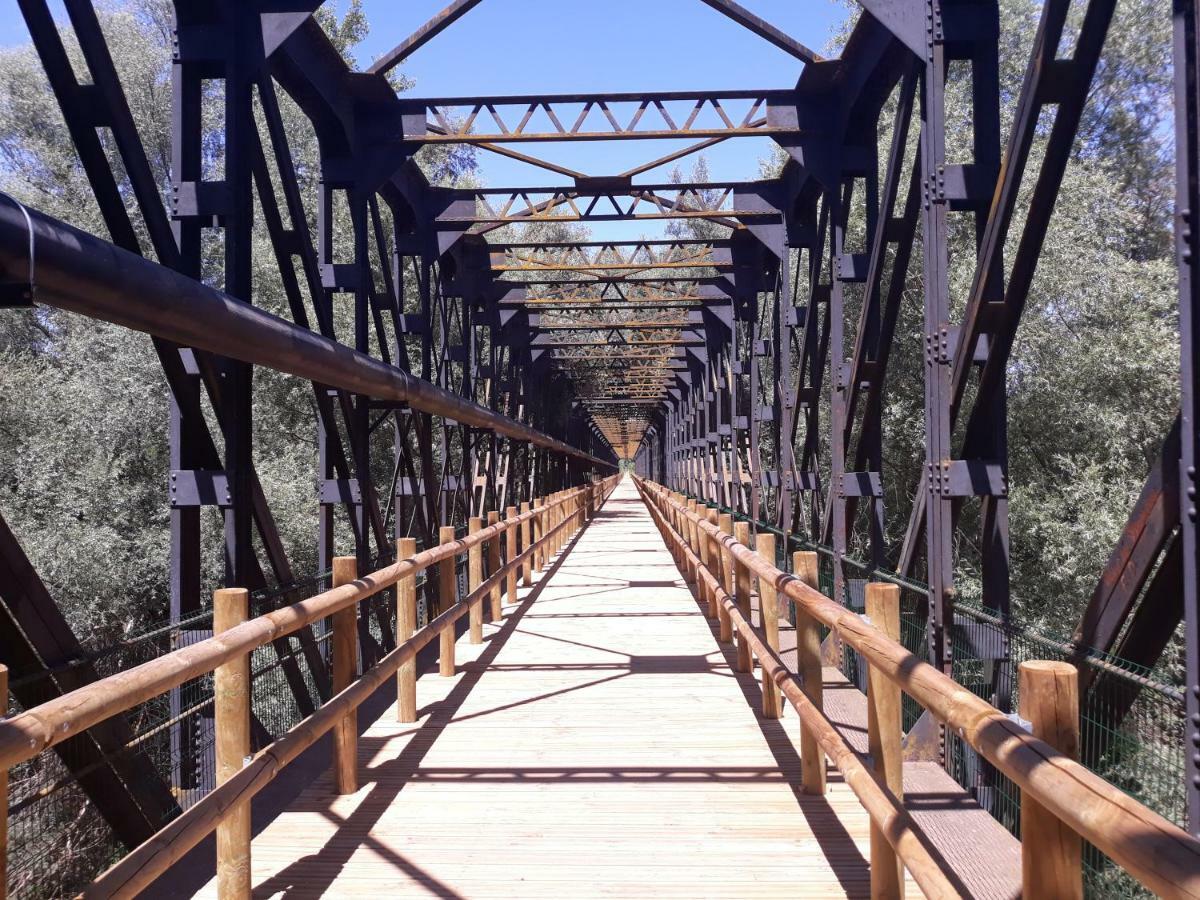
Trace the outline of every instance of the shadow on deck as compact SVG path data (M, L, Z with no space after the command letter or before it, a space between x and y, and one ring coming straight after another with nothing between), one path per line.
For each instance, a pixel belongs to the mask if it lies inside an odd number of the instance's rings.
M256 809L253 872L255 897L360 896L372 892L450 897L509 896L793 896L801 883L806 896L868 896L868 817L834 771L826 797L801 794L797 718L762 719L755 676L736 674L699 606L685 586L631 484L623 484L600 513L475 647L460 639L458 675L449 679L427 672L418 682L419 722L397 724L392 696L377 696L358 748L362 787L353 795L335 796L327 773L328 747L306 759ZM214 858L201 847L168 891L215 895L215 883L199 861Z

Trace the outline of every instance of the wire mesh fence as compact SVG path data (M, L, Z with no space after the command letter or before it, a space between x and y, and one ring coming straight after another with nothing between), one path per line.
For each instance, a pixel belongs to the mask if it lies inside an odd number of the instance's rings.
M1065 660L1077 664L1090 686L1080 697L1080 760L1085 766L1175 824L1186 828L1183 743L1185 709L1182 689L1166 674L1074 642L1069 638L968 604L957 603L949 635L954 680L1009 714L1019 708L1018 666L1028 660ZM929 661L928 585L849 557L842 557L844 588L841 598L834 596L834 550L758 522L751 523L759 530L777 534L777 568L791 572L793 551L817 551L821 592L859 613L864 612L866 584L876 580L901 587L901 644L921 659ZM1020 837L1020 789L947 729L945 736L945 770L1015 836ZM1088 897L1128 898L1153 896L1094 846L1084 845L1084 891ZM841 671L849 681L866 690L866 666L860 655L847 646L841 656ZM903 731L911 730L924 711L912 697L903 694Z
M216 786L214 757L213 678L210 673L128 711L116 720L122 740L112 746L101 746L90 731L10 770L9 820L9 895L16 898L53 898L73 895L131 848L88 796L88 781L103 770L161 786L167 800L155 829L190 807ZM332 631L327 621L317 621L308 632L292 634L254 650L251 655L252 741L256 750L288 731L329 698L327 679ZM207 608L176 621L156 622L64 665L33 674L11 683L26 695L50 697L70 687L64 676L78 677L86 668L88 681L114 674L212 636L212 611ZM395 645L395 590L387 588L360 604L359 615L363 665ZM261 615L329 589L329 570L293 583L251 593L250 616ZM437 608L425 574L417 576L417 626L423 628ZM466 595L466 561L456 561L459 596ZM373 560L372 570L389 564L391 557ZM9 714L22 711L20 704L10 701Z

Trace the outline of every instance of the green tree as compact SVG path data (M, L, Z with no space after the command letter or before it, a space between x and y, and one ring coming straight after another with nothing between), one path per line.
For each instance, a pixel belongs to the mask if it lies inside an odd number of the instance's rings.
M155 353L146 336L49 308L4 311L0 324L0 508L79 636L100 645L166 615L168 593L167 426L169 397ZM34 48L28 44L0 51L0 188L21 201L94 234L107 234L93 194ZM297 575L316 568L316 413L309 385L263 368L255 371L255 464ZM116 0L98 5L98 15L157 183L170 185L170 145L172 4L167 0ZM299 109L280 91L280 105L311 228L315 228L320 158L315 133ZM254 303L274 313L289 315L265 227L257 221L254 236ZM360 0L353 0L341 18L323 8L316 15L336 47L349 60L369 30ZM472 178L476 168L473 148L424 150L419 160L431 180L445 184ZM205 109L209 177L217 177L222 142L219 88L212 88ZM205 509L209 585L219 576L219 514ZM220 283L220 244L214 236L205 261L207 279ZM61 28L75 71L87 71L70 27ZM349 242L349 222L339 213L337 240ZM115 173L123 173L115 147L105 138ZM391 82L399 91L411 88L412 81L397 73ZM119 185L130 209L135 205L127 182ZM342 334L350 334L344 303L340 308Z
M1172 190L1170 15L1152 0L1120 0L1059 196L1008 368L1013 599L1018 615L1061 632L1077 621L1178 407L1178 324L1170 225ZM911 262L889 373L884 419L884 471L890 548L899 547L924 461L923 360L923 289L918 251ZM1001 123L1004 137L1010 131L1041 5L1000 0ZM975 269L974 231L967 216L951 216L951 296L960 311ZM976 509L967 506L959 533L959 587L967 601L979 597ZM954 69L947 89L947 147L969 145L969 83ZM1028 176L1005 256L1011 260L1032 187ZM787 156L778 150L759 164L764 178L778 173ZM1027 171L1035 171L1046 146L1047 127L1039 133ZM851 291L847 313L849 333L856 327L856 297ZM860 213L850 223L851 240L864 241ZM880 156L885 159L891 129L880 129Z

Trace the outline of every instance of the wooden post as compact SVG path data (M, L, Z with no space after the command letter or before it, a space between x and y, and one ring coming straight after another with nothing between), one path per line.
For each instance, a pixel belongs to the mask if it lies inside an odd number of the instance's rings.
M676 498L674 494L666 494L664 502L664 514L669 530L673 529L677 535L680 531L678 509L674 504ZM671 553L677 568L683 569L683 556L681 548L681 539L677 536L668 541ZM684 575L686 583L686 573Z
M334 694L347 689L359 675L359 661L358 606L351 605L336 612L330 617L334 622L334 636L332 640ZM351 709L334 728L334 790L338 793L353 793L359 790L358 761L359 751L359 731L358 710ZM336 589L359 578L359 562L353 557L335 557L332 584Z
M521 552L527 551L531 544L532 523L527 519L522 522L520 527L521 533ZM522 575L522 585L527 587L532 585L532 556L526 556L521 565ZM526 501L521 503L520 508L522 516L530 511L530 503Z
M488 542L488 572L489 578L497 573L501 567L501 536L499 534ZM502 587L498 582L489 593L492 621L500 621L502 617ZM490 527L499 523L500 518L498 510L488 512L488 526Z
M518 527L513 524L506 532L506 555L505 564L510 566L506 579L508 601L510 605L516 605L518 599L517 590L517 583L518 567L512 562L518 557L517 531ZM505 518L511 522L517 518L518 512L515 506L506 507ZM496 621L500 621L497 616Z
M744 565L734 559L733 563L736 585L736 600L738 608L747 622L752 622L751 581L750 574ZM753 672L753 659L748 642L739 634L736 644L736 671L746 673ZM749 522L740 521L735 524L735 538L738 543L748 547L751 541Z
M776 587L771 581L760 577L758 583L762 628L768 646L778 653L780 645L779 626L779 613ZM762 677L762 705L763 717L767 719L780 719L783 714L783 699L779 687L767 674L764 669ZM767 560L772 566L776 566L776 535L764 532L757 535L756 548L758 555Z
M684 546L694 554L696 550L696 528L688 516L679 516L679 520L683 525L682 529ZM701 596L700 580L700 572L696 571L696 566L685 553L683 558L688 559L688 583L696 589L697 600ZM696 500L688 500L688 512L696 512Z
M475 544L468 549L468 594L473 594L479 587L482 582L483 564L483 548L481 544ZM477 645L483 643L483 603L474 603L469 610L469 640L471 644ZM481 517L470 517L468 524L468 534L473 535L480 531L483 526Z
M707 566L718 582L721 583L720 566L720 551L718 542L709 534L704 533L703 540L708 556ZM720 613L716 590L710 591L708 616L711 620L719 618ZM706 513L706 521L715 527L718 522L718 514L716 509L709 508Z
M676 547L676 552L678 559L678 565L684 570L685 583L691 585L691 575L686 562L686 554L683 547L686 542L686 528L684 520L683 510L686 506L686 498L681 494L676 493L673 497L677 505L673 507L673 525L678 535Z
M533 539L536 546L533 567L535 571L540 572L544 569L546 554L545 547L541 542L545 535L545 512L541 508L545 502L545 498L535 498L534 507L539 510L534 514L533 527Z
M697 527L696 531L701 567L714 573L715 565L711 547L711 542L708 535ZM716 617L716 600L715 593L709 590L707 582L701 578L699 584L700 588L701 600L706 605L706 616L711 619ZM706 519L711 510L703 508L699 511Z
M547 499L549 506L547 513L547 533L549 537L547 545L547 555L546 564L549 568L557 552L557 538L556 529L558 508L555 504L558 495L555 491Z
M1021 799L1021 835L1023 896L1028 897L1081 898L1083 894L1082 877L1082 842L1081 837L1025 792ZM1072 759L1078 759L1079 730L1078 669L1069 663L1053 661L1027 661L1019 665L1019 710L1021 717L1029 721L1034 735Z
M399 579L397 586L397 643L401 644L412 637L416 629L416 572ZM416 655L411 659L401 664L397 672L397 717L400 722L410 723L417 721L416 690ZM418 552L416 538L402 536L397 543L397 559L401 560L410 558Z
M551 535L549 543L549 560L553 560L558 555L560 535L557 529L560 519L561 508L557 503L561 492L556 492L551 495L550 501L554 504L551 508L549 514L549 528Z
M250 655L244 654L214 669L215 760L217 785L224 784L241 770L250 754ZM251 897L251 808L248 800L234 806L217 824L216 841L218 897L224 900ZM219 589L213 595L213 632L217 635L244 622L248 619L249 594L246 589Z
M667 527L679 531L679 511L674 504L676 497L672 492L665 495L662 513L666 519ZM683 552L679 545L679 541L675 539L667 540L667 547L671 552L671 557L679 570L683 571ZM688 581L688 574L684 573L684 582Z
M701 532L696 521L688 518L688 536L689 546L697 562L696 567L696 590L697 598L701 603L708 604L707 594L704 588L704 582L699 570L702 564L701 544L700 539ZM701 517L704 513L704 504L700 501L692 501L691 512Z
M901 691L899 686L883 675L873 666L868 667L868 741L874 769L897 799L903 799L901 727ZM870 852L871 896L877 898L902 898L904 894L903 867L893 847L889 844L881 830L872 822L870 830ZM893 640L898 641L900 637L899 607L900 593L896 584L872 583L866 586L866 614L874 627Z
M350 686L357 676L358 660L357 605L351 605L333 614L332 661L332 690L335 695ZM333 729L333 774L335 791L340 794L354 793L357 789L357 710L350 710ZM337 587L349 584L357 578L357 561L355 557L346 556L333 559L332 586Z
M679 524L679 512L675 505L678 496L673 493L667 493L665 497L665 515L668 526L677 532L681 531ZM673 539L668 542L676 567L680 569L686 582L686 572L683 572L683 557L680 543L678 539Z
M722 543L719 547L719 557L720 579L723 589L729 597L734 597L735 591L732 574L732 559L727 549ZM732 624L728 613L723 604L718 604L719 640L723 642L730 642L732 638ZM720 514L718 526L721 532L725 534L733 534L733 522L731 514Z
M796 629L798 668L805 694L818 710L823 710L823 680L820 631L817 621L802 608L796 606ZM809 729L801 727L802 788L806 794L823 795L826 790L826 771L824 755L814 734ZM819 567L818 554L813 551L796 551L793 557L793 572L798 579L814 589L819 589Z
M439 589L438 593L440 611L443 612L453 607L457 600L456 555L452 554L438 563ZM439 675L446 677L452 677L456 674L455 657L456 634L454 624L452 623L442 629L439 636ZM441 527L439 533L439 544L455 543L456 539L454 526L447 525Z

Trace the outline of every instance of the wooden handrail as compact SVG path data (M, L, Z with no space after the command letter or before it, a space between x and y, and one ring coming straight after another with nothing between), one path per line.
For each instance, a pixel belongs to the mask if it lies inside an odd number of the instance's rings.
M955 898L961 895L944 873L944 861L929 843L904 807L888 789L880 777L867 767L820 708L808 698L796 674L788 669L779 654L753 626L748 615L709 568L703 566L686 539L652 503L647 503L652 515L673 550L678 553L686 566L694 570L710 596L715 596L740 642L761 664L764 682L772 683L796 710L804 727L813 734L821 748L838 767L843 777L883 835L912 874L926 896L930 898Z
M214 670L217 666L373 596L408 575L416 575L446 558L457 556L475 544L487 541L554 506L561 505L588 488L582 487L513 520L506 520L461 539L433 547L344 585L252 619L225 632L89 684L0 722L0 768L11 768L105 720ZM611 487L616 475L599 483Z
M1105 853L1149 889L1164 897L1200 897L1200 841L1052 746L1025 731L1022 726L840 604L773 565L678 502L661 485L635 478L651 506L662 505L717 539L733 559L759 578L768 580L804 612L836 631L841 638L866 658L872 669L896 684L1073 831Z
M148 886L193 847L206 837L234 810L242 808L298 756L361 705L425 647L502 586L510 570L519 567L546 543L561 538L574 526L582 526L584 503L576 502L598 490L603 499L615 485L619 477L612 476L600 482L566 492L552 502L451 543L442 544L354 583L370 582L372 588L368 596L411 574L462 552L552 508L562 507L560 521L461 599L401 643L320 708L263 749L240 770L103 873L81 895L86 897L132 896ZM358 601L338 598L339 609ZM334 590L295 605L300 606L336 592ZM112 681L121 676L113 676L89 687ZM401 569L395 577L386 573Z

